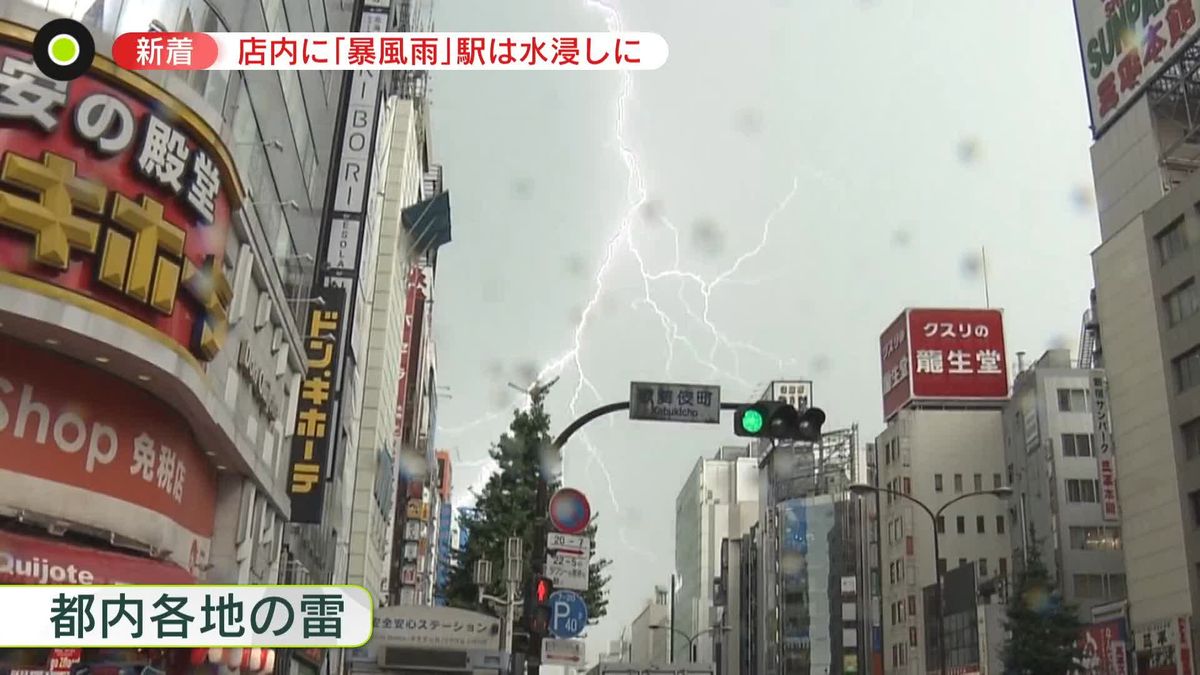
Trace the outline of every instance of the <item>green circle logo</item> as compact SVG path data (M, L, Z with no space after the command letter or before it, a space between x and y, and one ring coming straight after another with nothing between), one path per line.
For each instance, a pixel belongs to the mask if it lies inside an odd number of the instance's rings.
M748 410L743 414L742 421L742 426L744 430L750 433L757 433L762 429L764 420L762 414L756 410Z
M66 66L71 64L78 58L80 51L80 46L78 42L74 37L64 34L60 34L51 40L49 48L49 52L51 60L58 65Z

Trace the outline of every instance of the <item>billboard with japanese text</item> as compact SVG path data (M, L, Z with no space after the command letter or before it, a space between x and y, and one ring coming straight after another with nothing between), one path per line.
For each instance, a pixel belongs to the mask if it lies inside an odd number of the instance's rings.
M0 492L2 501L69 521L86 522L175 553L176 563L194 568L206 562L214 525L217 486L216 472L193 437L186 421L160 399L119 377L9 338L0 337Z
M1103 518L1109 522L1116 522L1120 520L1115 452L1112 429L1112 422L1109 410L1107 378L1099 373L1094 373L1092 380L1092 408L1095 452L1098 464L1100 483L1100 494Z
M71 82L48 81L38 70L29 51L33 31L0 20L0 284L18 287L84 308L130 326L199 361L211 360L224 344L232 289L226 274L224 254L233 214L242 206L242 189L230 158L215 132L196 114L155 85L97 56L90 72Z
M910 375L910 362L908 340L907 311L892 323L880 337L880 345L882 376L882 391L884 419L889 419L912 398L912 387Z
M1200 31L1197 27L1197 14L1200 9L1200 0L1073 0L1094 137L1099 137L1143 91L1185 48L1193 43Z
M322 521L327 465L338 437L336 419L334 370L336 354L343 338L345 326L345 291L337 286L318 289L317 295L324 301L310 307L306 323L302 327L307 355L307 372L301 386L290 458L288 491L291 498L291 522L317 525Z
M1122 618L1088 625L1084 629L1083 634L1078 643L1081 653L1081 675L1128 675L1129 635L1126 620Z
M1002 401L1007 399L1009 386L1001 309L953 309L909 308L880 337L883 386L884 418L889 419L899 409L913 402L926 401Z

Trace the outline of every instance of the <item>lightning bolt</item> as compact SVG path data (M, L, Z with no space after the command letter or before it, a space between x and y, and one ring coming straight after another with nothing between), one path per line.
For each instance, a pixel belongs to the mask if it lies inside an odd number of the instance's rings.
M594 279L594 289L573 331L571 347L548 363L538 374L538 382L570 368L577 379L569 404L570 416L578 417L580 399L585 390L602 401L602 396L586 371L581 358L587 327L606 290L605 283L621 254L628 254L636 263L641 279L641 295L633 306L649 308L660 322L667 351L666 369L669 373L676 358L676 345L682 344L694 359L708 368L712 373L749 387L750 383L741 376L739 351L744 350L768 358L783 368L788 361L745 343L731 340L717 326L710 316L712 294L717 288L731 279L747 261L761 253L769 240L771 224L790 204L799 191L800 177L794 178L791 190L764 222L760 239L756 246L739 256L732 265L711 280L681 269L680 229L666 217L658 218L671 232L673 243L672 265L667 269L651 272L644 256L636 244L633 233L635 223L650 199L640 159L625 135L626 112L633 95L633 76L627 71L621 71L621 86L616 102L616 143L628 175L627 194L629 205L616 230L607 243ZM653 283L668 279L679 280L678 298L689 318L704 325L712 340L706 355L694 342L683 335L680 324L668 314L656 300L652 290ZM581 433L579 439L589 455L586 468L598 467L603 475L609 498L617 514L621 511L611 474L593 443L585 433ZM621 16L615 8L599 0L584 0L587 7L601 13L610 32L621 32ZM734 373L727 372L716 364L717 353L723 345L734 355ZM704 301L698 313L686 302L685 293L689 287L697 288ZM617 526L619 538L630 550L652 560L654 555L635 546L629 541L624 527ZM562 469L565 476L566 460L564 455Z

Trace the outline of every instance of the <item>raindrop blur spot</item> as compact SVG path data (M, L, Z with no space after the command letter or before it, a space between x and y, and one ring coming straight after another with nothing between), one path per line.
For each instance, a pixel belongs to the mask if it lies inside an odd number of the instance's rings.
M957 151L960 161L964 164L974 164L979 160L982 152L979 141L973 138L966 138L959 142Z
M574 254L567 257L565 263L566 270L569 275L573 277L584 277L587 271L587 263L582 255Z
M983 269L983 261L980 252L973 252L965 255L961 263L961 270L964 277L969 280L979 278Z
M537 379L539 368L538 364L532 361L525 361L520 363L516 366L515 373L518 379L517 384L524 386L532 385Z
M1071 350L1074 346L1070 337L1066 335L1061 334L1052 337L1047 344L1047 350Z
M831 360L826 355L818 355L812 359L811 368L815 374L822 374L828 372L831 367Z
M912 236L910 231L901 229L903 230L897 230L893 233L892 240L893 245L899 247L906 247L912 242Z
M1073 188L1070 193L1070 199L1073 206L1082 213L1088 213L1095 205L1094 195L1092 189L1085 185L1080 185Z
M718 255L724 247L724 236L716 222L711 219L705 218L698 221L693 225L691 235L693 247L701 254L710 257Z
M746 136L754 136L761 133L763 126L763 116L760 110L752 108L741 110L736 116L735 121L735 127L737 131Z
M492 389L491 396L491 403L493 408L499 408L507 405L511 403L512 395L516 392L513 392L505 386L499 386Z
M662 221L664 211L662 202L654 198L648 198L642 205L639 210L642 221L646 225L659 225Z
M485 366L484 371L487 377L492 380L497 380L503 376L503 364L499 361L491 361Z
M513 196L518 199L528 199L532 196L533 190L533 181L527 178L522 178L514 181L512 188Z

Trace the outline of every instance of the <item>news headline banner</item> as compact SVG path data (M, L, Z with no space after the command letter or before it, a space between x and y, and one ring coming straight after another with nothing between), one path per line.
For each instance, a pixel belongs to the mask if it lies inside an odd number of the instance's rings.
M358 586L264 586L242 585L182 586L37 586L0 586L0 644L0 648L190 647L353 648L365 645L372 638L374 602L367 590Z

